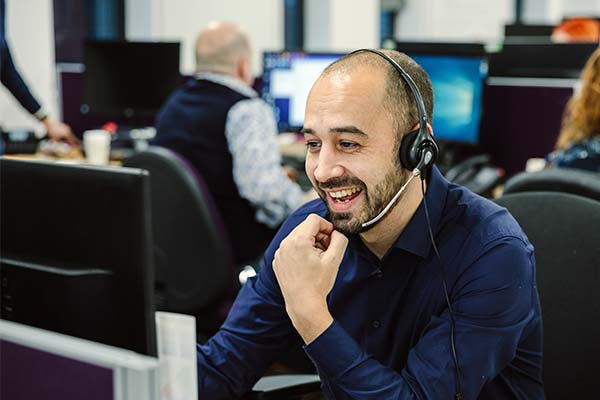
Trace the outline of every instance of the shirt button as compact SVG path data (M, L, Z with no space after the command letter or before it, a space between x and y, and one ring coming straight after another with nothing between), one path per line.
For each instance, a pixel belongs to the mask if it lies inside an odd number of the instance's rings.
M381 326L381 322L378 320L373 320L372 323L372 327L376 329L380 327Z
M384 274L382 270L378 270L376 273L376 275L378 278L382 278Z

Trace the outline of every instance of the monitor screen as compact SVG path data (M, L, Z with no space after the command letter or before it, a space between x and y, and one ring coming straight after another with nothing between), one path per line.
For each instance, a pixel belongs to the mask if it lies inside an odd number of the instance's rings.
M1 189L0 194L1 229L0 236L0 270L3 299L0 310L3 319L132 350L147 355L156 355L154 314L155 310L153 248L150 223L149 174L144 170L23 161L0 158Z
M181 82L179 69L180 53L180 43L155 42L93 41L87 41L84 46L84 108L89 108L90 113L109 113L128 116L145 115L157 112L170 94Z
M264 54L263 67L262 98L273 106L279 131L296 131L303 127L304 120L305 104L311 87L324 69L331 63L345 54L339 53L314 53L292 52L268 52Z
M437 54L409 54L426 71L432 81L434 93L434 110L433 125L435 137L441 141L476 144L478 139L482 108L483 89L484 81L487 75L487 61L482 57L478 57Z

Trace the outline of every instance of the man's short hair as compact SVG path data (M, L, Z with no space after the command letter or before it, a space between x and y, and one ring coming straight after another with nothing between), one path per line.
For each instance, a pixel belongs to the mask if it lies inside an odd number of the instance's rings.
M347 55L337 60L326 68L322 75L338 72L348 73L358 65L368 65L386 69L386 95L383 106L392 115L395 124L398 141L416 125L419 121L415 98L406 82L389 62L378 55L370 52L365 51ZM414 81L422 97L429 123L433 118L433 110L434 98L432 84L426 72L415 61L405 54L397 51L387 50L380 50L399 64Z

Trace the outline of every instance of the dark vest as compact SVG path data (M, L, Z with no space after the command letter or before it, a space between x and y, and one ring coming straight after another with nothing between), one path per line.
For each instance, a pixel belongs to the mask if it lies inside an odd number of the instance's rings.
M153 143L171 149L187 159L204 179L220 213L233 248L235 261L237 265L257 259L262 253L276 232L255 220L256 209L246 200L241 197L233 178L233 166L225 135L225 125L227 113L235 103L249 98L227 87L209 81L192 79L182 88L177 90L167 101L158 116L156 125L157 135Z

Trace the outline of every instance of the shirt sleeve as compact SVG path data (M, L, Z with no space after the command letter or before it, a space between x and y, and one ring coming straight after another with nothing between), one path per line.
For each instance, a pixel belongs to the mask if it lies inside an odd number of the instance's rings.
M277 234L265 254L262 267L257 277L243 285L222 327L206 344L197 346L198 384L199 398L213 400L238 398L251 390L254 385L276 358L294 346L300 349L302 341L293 326L287 314L283 297L271 266L271 262L280 242L297 225L287 220Z
M20 104L24 108L30 113L38 117L41 106L32 94L18 72L14 64L6 39L0 36L0 80L2 83L11 93Z
M497 376L518 353L517 346L528 323L534 318L535 280L534 263L531 249L517 238L505 238L488 245L480 257L465 269L453 286L450 294L456 322L455 339L461 375L462 393L465 399L476 399L485 383ZM328 387L323 388L336 398L335 393L343 393L342 397L357 399L453 399L457 390L451 344L451 321L448 309L440 315L432 317L427 327L409 353L405 368L398 372L380 363L364 351L339 323L335 322L315 340L304 348L319 370L319 373L328 377Z
M233 163L233 176L241 197L245 198L257 208L256 219L270 227L277 227L288 215L302 204L303 195L302 191L298 185L290 181L281 167L281 158L278 148L276 136L277 131L272 111L265 102L258 98L254 98L237 102L229 111L226 124L226 134L229 150L232 155Z

